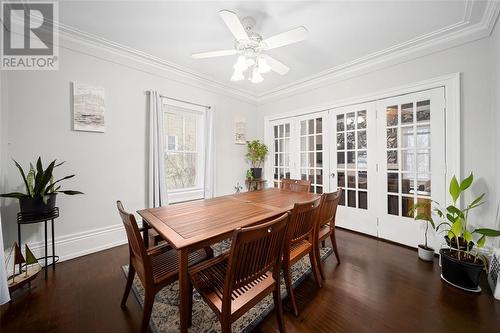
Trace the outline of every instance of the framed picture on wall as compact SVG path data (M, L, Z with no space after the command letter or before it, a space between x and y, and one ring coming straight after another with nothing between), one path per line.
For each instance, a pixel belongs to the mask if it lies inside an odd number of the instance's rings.
M235 117L234 130L235 140L235 144L242 144L240 145L246 144L246 119L241 117L237 117L236 119Z
M73 130L78 131L105 132L105 115L104 92L104 88L90 85L78 82L73 82L72 86L73 90Z

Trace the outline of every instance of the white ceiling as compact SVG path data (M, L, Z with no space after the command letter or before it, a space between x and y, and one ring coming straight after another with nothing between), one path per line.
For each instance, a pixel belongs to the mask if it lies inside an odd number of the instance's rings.
M487 5L485 1L456 0L458 1L278 1L215 2L172 1L164 2L127 1L70 1L60 2L60 20L63 24L149 54L201 74L221 84L235 88L255 96L261 96L268 92L343 65L402 44L440 31L445 34L464 22L473 24L481 21ZM229 81L236 56L206 59L191 59L190 53L232 48L235 41L217 13L222 9L228 9L237 13L241 17L252 16L258 21L255 30L265 38L301 25L305 26L309 31L308 39L303 42L268 51L268 54L288 65L291 69L288 74L281 76L273 72L264 74L265 81L256 85L248 81L233 82Z

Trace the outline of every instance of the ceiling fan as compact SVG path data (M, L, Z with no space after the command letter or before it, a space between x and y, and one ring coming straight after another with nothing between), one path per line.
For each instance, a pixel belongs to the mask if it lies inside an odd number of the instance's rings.
M241 21L235 13L227 10L222 10L218 13L236 39L234 49L223 50L197 53L192 54L192 58L199 59L225 56L236 55L240 55L234 66L234 71L230 81L239 81L244 79L244 72L249 70L248 79L255 84L263 81L262 73L266 73L272 70L280 75L284 75L289 71L289 67L277 60L262 52L284 46L305 40L308 32L306 28L302 26L293 29L265 39L253 30L256 22L252 17L245 17Z

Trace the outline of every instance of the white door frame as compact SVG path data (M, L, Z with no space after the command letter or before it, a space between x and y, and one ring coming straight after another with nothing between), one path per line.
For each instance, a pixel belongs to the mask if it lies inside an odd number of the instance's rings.
M446 184L448 184L454 174L460 180L462 176L461 171L461 143L455 139L460 137L460 132L461 98L460 94L461 80L461 74L458 72L418 82L408 84L368 94L309 107L297 109L287 112L264 117L264 141L267 145L271 145L270 134L270 121L325 111L332 109L356 104L360 104L397 96L435 88L444 87L445 91L445 117L446 139ZM450 204L448 195L446 205ZM266 171L270 173L270 168L266 167ZM268 178L269 174L265 176Z

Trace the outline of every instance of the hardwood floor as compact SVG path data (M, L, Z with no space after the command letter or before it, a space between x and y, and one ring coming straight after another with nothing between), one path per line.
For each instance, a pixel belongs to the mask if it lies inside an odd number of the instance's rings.
M288 301L285 299L285 321L288 332L416 332L498 332L500 328L500 302L493 298L484 278L482 282L483 293L476 295L464 292L447 285L440 280L437 258L433 265L418 260L414 250L409 249L343 230L338 230L337 238L342 264L337 266L333 255L328 258L324 267L327 279L320 290L311 275L296 290L295 294L300 314L297 319L289 312ZM44 280L42 274L33 284L33 289L21 295L12 303L2 306L0 329L1 333L20 332L93 332L139 332L141 318L141 309L132 294L127 303L128 311L123 311L119 305L126 280L120 266L128 262L128 250L125 245L58 264L56 271L49 270L48 281ZM271 313L255 332L275 332L275 315Z

